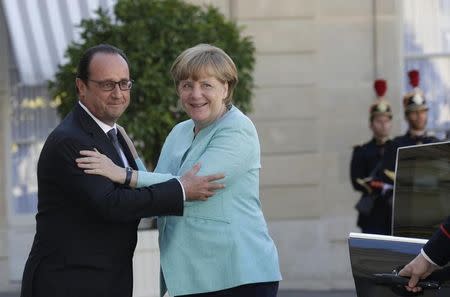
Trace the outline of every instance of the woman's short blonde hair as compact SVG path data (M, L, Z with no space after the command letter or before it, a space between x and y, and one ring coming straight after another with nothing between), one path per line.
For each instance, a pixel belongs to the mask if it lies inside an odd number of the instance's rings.
M171 67L171 74L177 88L182 80L190 78L196 80L204 74L213 76L220 81L228 84L228 92L227 96L224 100L225 105L227 106L231 105L234 88L237 84L238 80L237 69L232 59L220 48L207 44L200 44L187 49L178 56Z

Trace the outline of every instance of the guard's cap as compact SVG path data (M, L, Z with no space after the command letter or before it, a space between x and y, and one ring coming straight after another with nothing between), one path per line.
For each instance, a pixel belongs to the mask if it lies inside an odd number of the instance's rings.
M380 115L385 115L391 118L393 116L391 107L389 103L385 98L384 96L387 90L387 84L385 80L381 79L377 79L374 83L374 87L377 97L376 102L370 106L370 120L372 121L375 116Z
M403 105L405 113L413 111L422 110L428 110L428 106L422 90L419 87L420 78L420 74L418 70L412 70L408 72L409 80L410 84L413 89L412 91L404 95L403 100Z

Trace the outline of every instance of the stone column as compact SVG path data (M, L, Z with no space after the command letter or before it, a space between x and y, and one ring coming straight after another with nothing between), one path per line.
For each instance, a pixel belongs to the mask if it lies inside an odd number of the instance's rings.
M8 199L10 191L10 182L8 173L10 165L10 114L11 110L10 103L10 99L9 60L9 45L8 34L5 16L2 5L0 5L0 44L3 46L0 46L0 288L4 288L8 287L8 282L9 278L7 260L8 262L7 241L7 233Z

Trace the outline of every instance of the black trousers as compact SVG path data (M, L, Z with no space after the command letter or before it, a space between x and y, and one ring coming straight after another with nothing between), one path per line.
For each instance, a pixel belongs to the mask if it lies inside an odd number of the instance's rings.
M248 284L223 290L205 293L174 296L177 297L276 297L278 289L279 281L275 282L271 282L257 283Z

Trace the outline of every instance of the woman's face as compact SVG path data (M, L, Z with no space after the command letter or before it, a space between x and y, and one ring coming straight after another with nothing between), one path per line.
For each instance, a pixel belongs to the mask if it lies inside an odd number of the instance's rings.
M223 83L213 76L207 75L202 75L195 80L191 78L181 81L178 86L178 92L183 108L192 120L194 121L197 131L207 126L221 116L225 112L226 108L224 102L228 92L228 83Z

